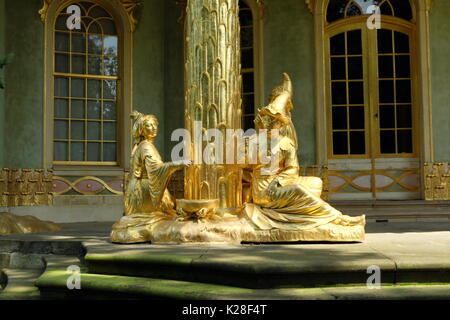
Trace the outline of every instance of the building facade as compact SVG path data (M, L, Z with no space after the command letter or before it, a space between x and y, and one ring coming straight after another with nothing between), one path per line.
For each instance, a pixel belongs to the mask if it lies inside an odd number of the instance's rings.
M279 83L281 73L286 72L293 78L295 95L293 117L300 142L299 157L302 165L325 178L329 200L449 200L447 164L450 160L449 130L450 72L450 2L442 0L240 0L242 78L243 82L243 128L252 128L255 110L263 106L271 89ZM157 116L160 123L157 145L164 158L169 162L172 148L178 142L171 142L172 131L184 127L184 2L171 0L69 0L0 0L0 56L13 52L16 58L4 68L5 90L0 90L0 167L5 168L0 175L0 208L18 214L28 214L57 222L114 221L122 215L122 196L131 147L130 114L134 109ZM377 5L381 19L379 27L371 9L369 5ZM182 181L174 181L175 192L182 192Z

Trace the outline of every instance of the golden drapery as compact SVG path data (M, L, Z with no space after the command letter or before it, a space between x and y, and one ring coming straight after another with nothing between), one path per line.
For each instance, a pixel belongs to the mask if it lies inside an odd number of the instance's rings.
M364 223L364 217L358 217L354 218L346 216L326 202L320 198L322 190L322 179L315 177L299 177L299 166L296 145L289 137L282 137L279 143L279 169L277 173L272 175L263 175L264 168L268 169L270 165L258 166L254 169L251 183L253 202L245 204L244 213L256 229L263 230L279 229L288 230L307 230L331 223L351 226Z

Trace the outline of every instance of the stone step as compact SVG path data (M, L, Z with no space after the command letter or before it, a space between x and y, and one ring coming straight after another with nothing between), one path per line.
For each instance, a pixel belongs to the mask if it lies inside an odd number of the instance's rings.
M255 289L251 289L221 285L182 281L146 278L92 274L81 274L81 290L69 290L66 285L67 279L67 274L64 270L50 269L35 283L40 289L41 299L64 300L71 299L90 300L94 299L105 300L141 299L174 300L296 300L372 300L380 299L401 300L421 299L442 300L450 300L450 284L442 285L416 285L412 284L394 285L385 285L377 289L372 289L365 286L359 286L307 288Z
M431 257L416 263L417 257L413 255L407 259L412 262L405 263L405 257L402 253L389 257L367 244L334 244L334 248L326 244L246 245L135 245L121 246L108 243L85 243L87 253L85 261L89 273L116 276L140 277L214 284L253 289L294 288L308 288L329 285L342 285L365 284L369 276L367 270L369 266L378 266L382 272L381 283L392 285L401 282L434 283L450 283L450 260L443 257Z
M0 300L35 300L40 298L40 294L38 288L34 284L37 279L42 275L42 271L38 270L34 270L14 269L3 269L3 273L5 278L4 283L4 289L0 293Z

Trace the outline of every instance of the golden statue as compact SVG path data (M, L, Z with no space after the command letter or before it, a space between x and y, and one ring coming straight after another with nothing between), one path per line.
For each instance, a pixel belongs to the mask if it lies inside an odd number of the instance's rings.
M135 120L133 128L133 136L135 143L131 155L131 171L128 185L125 194L125 215L129 216L136 213L149 213L159 211L165 212L169 214L175 214L174 206L174 200L167 189L168 184L172 176L176 171L181 170L184 166L172 163L163 163L161 157L154 144L154 140L157 136L159 123L156 117L152 115L144 115L136 111L131 116Z
M273 90L268 106L259 111L255 121L258 131L267 130L267 144L276 143L277 154L270 154L269 158L277 161L268 163L262 160L261 148L257 148L258 154L256 164L244 165L251 170L249 195L246 203L235 212L224 213L219 201L212 199L175 201L184 208L176 208L174 199L166 189L173 172L189 166L163 162L153 143L157 133L158 123L155 117L134 113L133 135L135 142L131 158L131 176L125 192L126 216L113 226L112 240L119 243L154 242L243 242L322 241L364 241L365 217L350 217L343 214L321 199L322 181L319 177L299 177L298 144L295 128L291 119L292 103L292 84L288 75L284 74L283 84ZM277 140L272 139L271 130L277 130L279 136ZM191 214L186 214L186 208L191 208Z
M352 227L353 226L365 226L365 217L352 217L346 216L321 199L322 188L323 184L321 179L316 177L299 177L300 168L297 155L298 149L298 141L291 117L293 88L291 80L287 74L283 74L283 84L273 90L269 99L269 105L258 112L255 122L257 129L267 129L269 140L271 130L278 130L279 134L278 141L277 171L267 175L274 163L253 165L251 184L251 195L253 203L246 203L244 211L256 230L287 230L296 231L309 230L329 224ZM361 228L356 228L358 234Z

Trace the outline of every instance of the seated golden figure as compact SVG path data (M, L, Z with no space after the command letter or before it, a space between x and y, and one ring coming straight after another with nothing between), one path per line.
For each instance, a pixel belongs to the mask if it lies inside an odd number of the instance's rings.
M253 167L251 183L251 194L253 203L246 203L244 211L256 230L272 230L276 229L290 231L310 230L330 223L343 226L364 226L366 217L352 217L346 216L321 199L322 187L322 179L315 177L299 177L298 144L294 126L291 119L292 101L292 84L288 75L284 73L284 84L274 89L270 98L270 104L258 112L255 122L257 129L266 129L268 133L268 140L271 140L271 130L278 130L278 154L275 158L277 162L275 168L273 163L269 164L259 164Z

